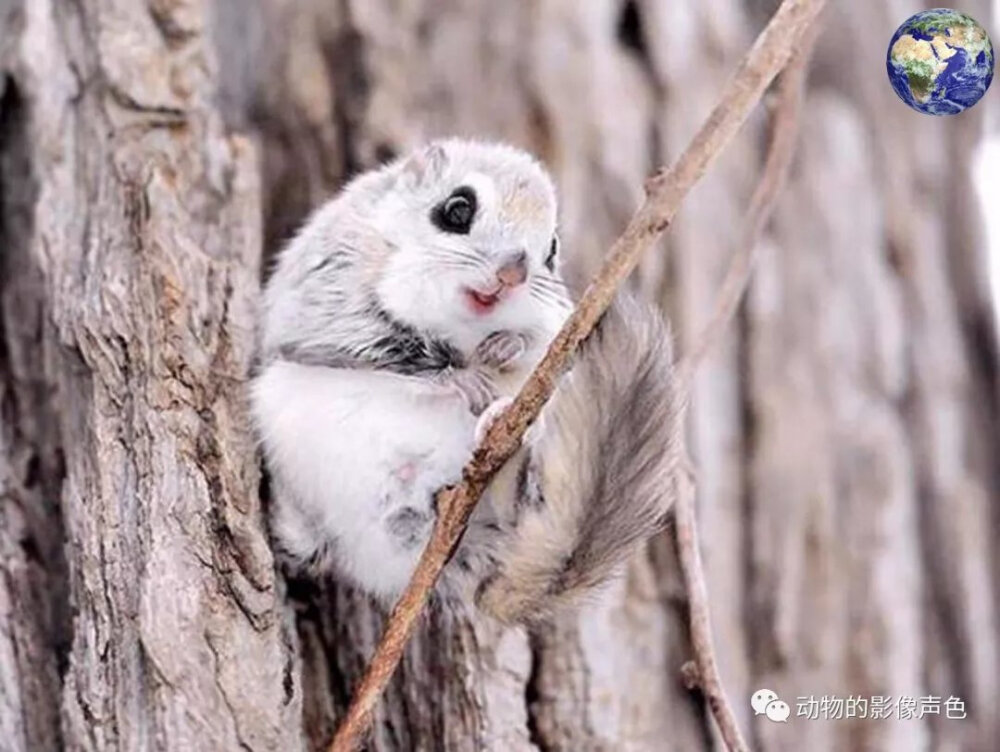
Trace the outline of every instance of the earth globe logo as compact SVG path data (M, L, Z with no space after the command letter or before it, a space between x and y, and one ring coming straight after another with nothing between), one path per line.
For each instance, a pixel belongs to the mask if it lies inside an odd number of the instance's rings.
M918 112L934 115L950 115L960 113L976 104L984 95L992 82L994 71L994 50L986 30L970 16L952 9L938 8L917 13L908 19L897 29L890 42L887 55L887 68L889 79L895 92L905 103Z

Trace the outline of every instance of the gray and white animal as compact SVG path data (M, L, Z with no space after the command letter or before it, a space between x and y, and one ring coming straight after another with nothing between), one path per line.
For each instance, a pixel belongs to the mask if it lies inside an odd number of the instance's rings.
M457 480L478 439L534 367L571 309L561 276L555 190L546 172L529 154L505 145L446 139L352 180L335 199L318 209L280 255L263 295L259 373L252 384L253 412L274 487L271 523L275 543L295 567L333 571L388 604L404 588L429 536L435 515L434 491ZM609 579L641 542L662 527L671 499L672 379L669 340L659 313L621 296L586 343L517 454L489 487L444 578L487 612L507 622L543 619Z

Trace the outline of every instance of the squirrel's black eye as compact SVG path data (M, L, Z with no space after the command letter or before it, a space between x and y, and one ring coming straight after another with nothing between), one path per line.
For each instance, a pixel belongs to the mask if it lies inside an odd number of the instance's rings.
M557 235L554 235L551 242L548 254L544 262L545 267L550 271L555 272L555 263L559 249L559 240Z
M436 206L432 213L432 221L440 229L446 232L457 234L468 234L476 213L477 205L476 195L472 188L464 186L458 188L444 201Z

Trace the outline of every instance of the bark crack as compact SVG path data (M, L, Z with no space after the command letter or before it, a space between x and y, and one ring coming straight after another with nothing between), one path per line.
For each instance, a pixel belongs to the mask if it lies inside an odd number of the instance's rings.
M41 275L30 253L38 191L30 142L29 112L18 81L8 75L0 86L0 333L0 609L0 654L11 660L0 673L0 728L7 732L15 748L54 752L64 746L59 706L71 628L68 600L68 575L63 547L63 522L58 501L64 475L49 386L43 373L44 299Z
M222 700L225 705L237 739L241 749L247 752L254 752L253 746L246 741L238 720L238 712L222 682L219 672L222 660L210 634L206 631L203 635L205 643L213 657L213 666L212 671L215 685Z
M541 698L541 649L534 635L529 635L529 646L531 657L530 669L525 686L524 695L527 717L527 729L530 743L534 745L540 752L556 752L553 748L549 745L541 730L539 714Z

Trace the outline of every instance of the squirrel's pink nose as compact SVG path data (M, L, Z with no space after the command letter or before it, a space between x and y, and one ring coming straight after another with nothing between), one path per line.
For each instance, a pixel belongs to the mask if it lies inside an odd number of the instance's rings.
M515 287L523 283L527 277L527 256L524 251L520 251L509 257L498 269L496 275L498 280L506 287Z

